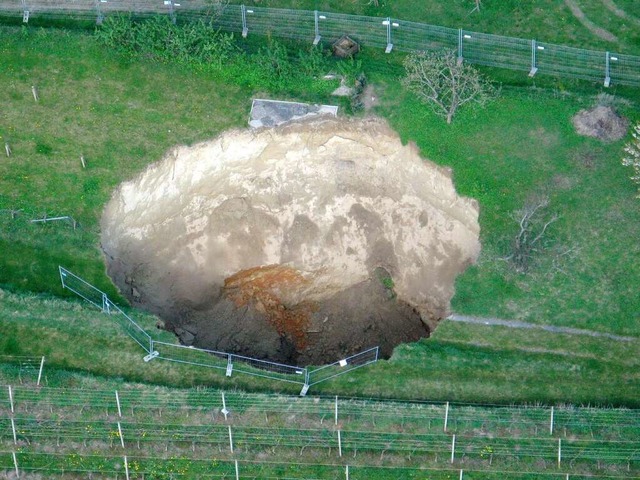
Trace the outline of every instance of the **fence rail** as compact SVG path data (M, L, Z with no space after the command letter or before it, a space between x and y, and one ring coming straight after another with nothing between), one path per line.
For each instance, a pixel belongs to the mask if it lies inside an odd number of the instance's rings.
M241 33L245 37L250 34L269 35L312 42L332 42L347 34L365 46L383 48L389 54L392 50L409 51L444 49L456 51L459 58L475 64L528 72L529 76L543 74L602 82L606 86L613 84L640 86L640 57L617 52L597 51L552 44L532 39L524 39L431 25L392 18L372 17L329 12L253 7L241 5L217 5L201 0L5 0L0 3L0 16L22 18L26 24L30 18L61 18L89 20L101 24L106 16L116 13L127 13L137 17L144 17L159 14L167 14L174 21L209 20L224 31Z
M227 378L231 376L234 372L301 385L302 389L300 394L304 397L310 387L335 377L376 362L378 358L378 347L371 348L331 364L316 368L299 367L223 352L167 343L155 340L137 323L108 298L107 294L61 266L59 266L60 279L63 287L73 292L113 318L124 331L128 335L142 347L147 354L143 360L148 361L157 358L169 361L216 369L225 370Z

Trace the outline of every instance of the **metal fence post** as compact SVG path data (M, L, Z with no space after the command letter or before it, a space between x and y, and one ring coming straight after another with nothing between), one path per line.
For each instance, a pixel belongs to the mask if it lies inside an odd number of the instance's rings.
M315 10L314 13L314 17L315 35L313 43L314 46L319 44L320 40L321 40L321 36L319 32L319 15L317 10Z
M174 5L173 0L164 0L164 4L168 7L168 11L170 19L173 24L176 24L176 17L174 9Z
M226 375L227 377L231 377L233 369L232 354L229 354L228 356L228 360L226 370Z
M26 0L22 0L23 12L23 23L28 23L29 19L29 12L28 8L26 4Z
M386 25L387 29L387 45L385 51L385 53L389 53L392 51L393 47L391 36L391 29L392 25L390 17L386 17L388 18L384 22L383 20L383 25L387 24Z
M610 52L607 51L605 55L605 75L604 86L609 88L611 79L610 78Z
M551 409L550 422L550 434L553 435L554 427L554 408L552 405Z
M305 379L303 387L300 393L300 396L305 396L310 386L309 381L310 380L308 368L305 367L304 371Z
M242 28L242 38L246 38L248 34L248 30L246 16L246 9L245 5L241 5L240 10L241 8Z
M537 57L536 59L537 51L537 43L535 39L534 39L532 40L531 41L531 69L529 73L529 77L533 77L536 73L538 69L536 65L536 63Z
M109 300L106 294L104 292L102 295L102 313L110 314L110 311Z
M458 33L458 63L462 63L463 61L463 30L459 28Z
M102 25L104 18L104 17L101 11L100 4L104 0L95 0L96 10L96 24L98 25Z

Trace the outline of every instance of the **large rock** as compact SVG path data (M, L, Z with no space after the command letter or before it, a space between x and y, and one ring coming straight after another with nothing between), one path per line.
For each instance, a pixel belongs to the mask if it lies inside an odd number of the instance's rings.
M102 221L102 243L111 277L125 294L131 291L124 281L134 282L140 298L129 298L161 316L170 330L190 326L192 345L301 365L333 361L371 346L380 345L383 356L389 356L396 344L426 337L448 312L455 277L475 260L480 250L477 202L456 195L449 171L422 159L414 145L403 146L399 138L382 120L339 120L326 118L272 129L230 131L213 140L190 147L176 147L137 178L120 186L105 209Z

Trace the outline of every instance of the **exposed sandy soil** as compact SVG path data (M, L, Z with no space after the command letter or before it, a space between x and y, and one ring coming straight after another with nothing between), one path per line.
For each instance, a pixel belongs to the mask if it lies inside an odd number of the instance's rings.
M477 202L457 196L448 171L420 158L415 146L403 146L395 133L381 119L345 120L325 118L268 129L230 131L213 140L188 147L176 147L137 178L120 186L105 209L102 221L102 242L109 273L120 290L134 303L158 314L185 344L297 365L327 363L378 344L384 357L389 357L395 345L427 336L448 313L455 277L477 258L480 249Z
M591 109L582 109L571 119L576 131L580 135L597 138L606 142L619 140L625 137L627 133L629 125L628 119L620 116L616 112L612 107L606 106L597 106Z

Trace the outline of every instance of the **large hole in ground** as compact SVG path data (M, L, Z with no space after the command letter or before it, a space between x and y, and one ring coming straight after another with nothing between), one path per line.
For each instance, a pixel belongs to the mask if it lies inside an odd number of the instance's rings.
M273 129L230 131L209 142L174 149L132 181L121 184L105 209L102 220L102 244L110 277L133 304L157 314L184 344L301 366L331 362L369 347L380 346L382 357L389 357L396 345L426 337L447 314L456 276L477 258L480 249L477 202L456 195L449 171L422 159L413 145L403 146L399 138L381 119L339 120L331 118L295 123Z

